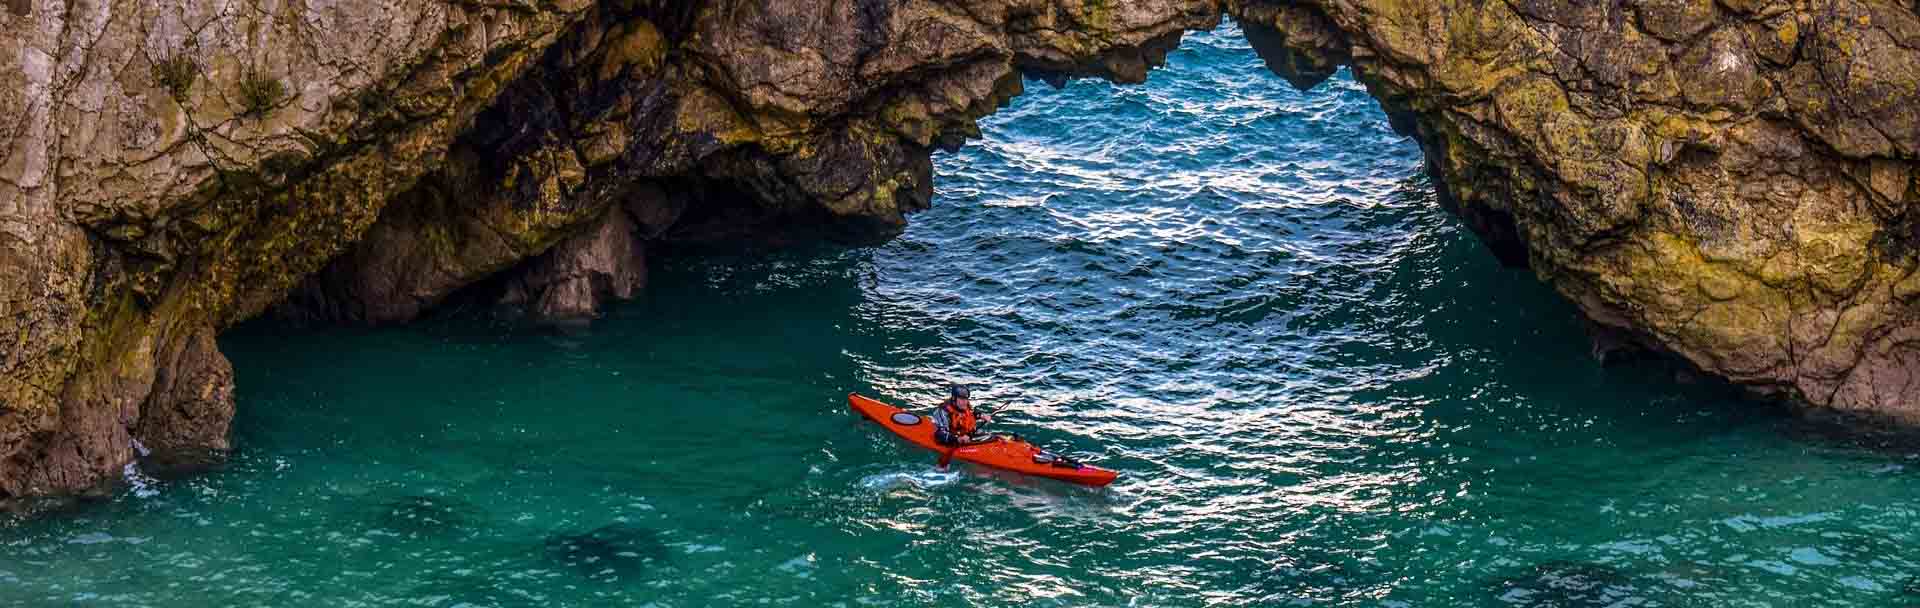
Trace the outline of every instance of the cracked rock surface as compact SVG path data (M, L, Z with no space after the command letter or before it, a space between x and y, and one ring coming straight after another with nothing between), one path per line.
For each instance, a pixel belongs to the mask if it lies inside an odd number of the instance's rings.
M1919 216L1908 210L1920 195L1920 21L1911 5L1887 1L1259 0L680 0L456 2L401 0L124 0L107 4L9 0L0 12L0 351L0 499L87 491L110 479L141 442L159 463L202 463L226 448L234 379L213 338L221 329L267 311L312 322L402 323L453 299L471 298L542 321L575 322L643 288L650 253L829 239L858 245L885 241L931 201L930 153L979 134L975 122L1021 91L1023 74L1053 82L1076 76L1139 82L1187 32L1233 14L1277 74L1304 88L1350 65L1403 131L1420 139L1445 201L1506 261L1528 264L1603 327L1727 379L1809 405L1920 420Z
M224 448L233 406L231 370L212 342L214 332L263 310L365 232L396 186L410 183L441 162L450 141L588 7L587 3L459 5L429 0L360 0L207 2L158 0L82 3L14 2L0 16L0 232L0 498L69 493L94 488L133 456L134 439L159 450L161 461Z

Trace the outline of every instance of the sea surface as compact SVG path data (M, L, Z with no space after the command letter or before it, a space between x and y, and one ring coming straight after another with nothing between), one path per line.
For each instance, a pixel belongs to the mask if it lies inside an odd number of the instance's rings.
M237 452L228 466L200 477L159 481L134 470L116 498L0 528L0 606L1383 606L1920 606L1920 462L1913 449L1825 432L1658 364L1597 366L1574 310L1525 271L1501 268L1461 224L1437 206L1414 143L1392 133L1376 103L1347 74L1302 93L1269 74L1232 25L1192 37L1141 87L1078 80L1058 91L1039 84L984 124L985 138L938 160L937 204L888 246L660 262L648 292L580 333L561 334L454 315L379 331L248 324L221 339L238 372ZM993 425L1125 473L1099 491L959 467L949 470L846 411L847 392L928 407L948 382L974 383Z

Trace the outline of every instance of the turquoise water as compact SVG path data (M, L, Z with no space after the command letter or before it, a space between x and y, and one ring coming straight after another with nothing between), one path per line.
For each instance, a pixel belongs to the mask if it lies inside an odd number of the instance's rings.
M455 318L378 331L247 326L222 339L240 378L237 454L224 470L192 479L136 482L111 501L0 529L0 606L262 606L1920 606L1920 464L1909 447L1858 445L1651 366L1597 367L1572 309L1524 272L1502 269L1433 199L1413 144L1390 133L1376 105L1347 77L1301 94L1268 74L1231 26L1192 37L1144 87L1077 81L1059 92L1039 86L987 122L985 140L938 159L939 200L899 241L877 249L663 262L648 293L580 334L564 335ZM1126 472L1112 488L1096 491L961 468L949 472L844 411L847 391L930 405L945 381L976 382L999 427Z

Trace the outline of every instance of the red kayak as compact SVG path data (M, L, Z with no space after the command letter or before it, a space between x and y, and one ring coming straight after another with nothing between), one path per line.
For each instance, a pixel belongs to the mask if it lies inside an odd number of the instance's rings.
M1115 471L1082 464L1041 449L1037 446L1015 438L996 436L994 440L955 448L941 445L935 440L932 421L923 416L856 394L849 394L848 401L853 411L921 447L941 453L951 450L953 459L989 467L1095 487L1106 486L1119 476Z

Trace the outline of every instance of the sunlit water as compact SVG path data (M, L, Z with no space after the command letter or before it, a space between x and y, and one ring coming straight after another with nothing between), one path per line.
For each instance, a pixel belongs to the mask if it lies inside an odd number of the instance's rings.
M1268 74L1233 29L1191 37L1147 85L1120 89L1097 81L1034 90L988 121L986 140L938 160L939 200L903 238L882 248L665 263L648 293L577 336L508 329L461 318L375 331L247 326L223 339L240 379L237 454L225 470L188 480L140 482L111 501L0 529L0 604L97 606L1000 606L1900 606L1920 603L1920 462L1901 449L1867 449L1797 431L1804 425L1649 366L1603 369L1593 363L1573 310L1524 272L1501 269L1460 224L1436 207L1413 144L1394 135L1362 88L1344 77L1302 94ZM946 381L976 382L1002 427L1126 472L1104 492L969 470L935 471L932 454L906 447L844 411L850 390L924 406Z

